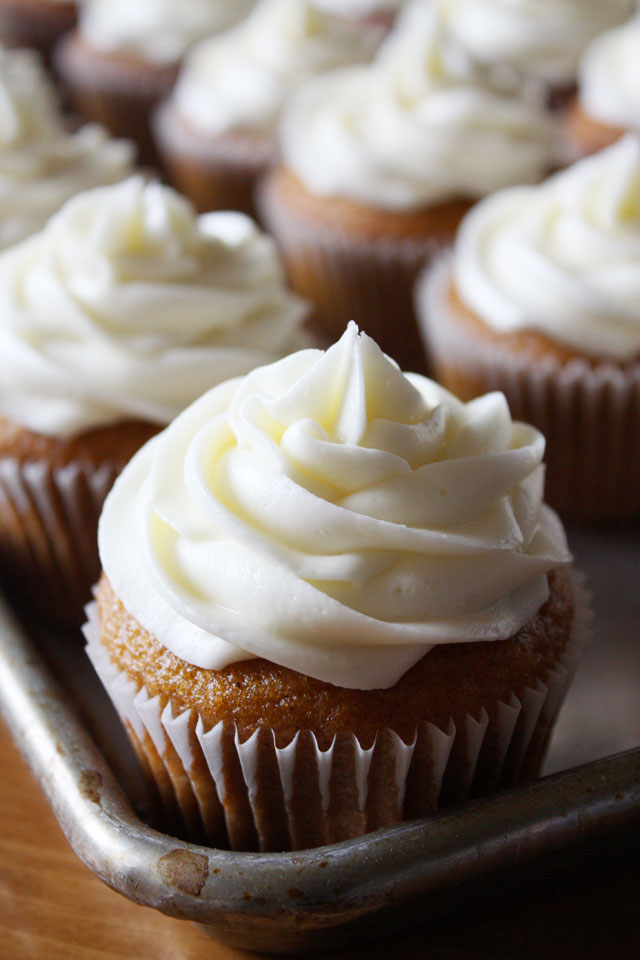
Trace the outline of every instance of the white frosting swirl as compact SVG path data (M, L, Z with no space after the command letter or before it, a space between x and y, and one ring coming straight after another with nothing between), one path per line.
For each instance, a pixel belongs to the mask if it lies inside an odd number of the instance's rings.
M79 191L96 185L113 183L129 175L132 169L133 147L127 142L110 140L101 127L89 124L73 135L64 129L59 113L55 94L37 57L27 50L0 50L0 248L10 246L42 228L51 215L68 199Z
M568 84L574 81L579 57L586 44L600 32L625 20L633 10L635 0L510 0L434 0L440 9L449 34L474 58L485 65L502 63L522 73L533 75L555 84Z
M80 13L79 32L93 48L101 51L132 54L155 64L169 64L178 61L195 41L211 33L216 33L228 28L248 14L256 0L84 0Z
M352 323L340 341L326 352L306 350L208 392L134 458L115 485L101 518L99 538L102 563L117 595L135 618L179 657L200 667L217 669L253 654L345 688L389 687L434 644L508 638L533 617L548 596L547 571L570 560L558 518L542 504L544 438L532 427L511 421L503 394L491 394L465 405L435 383L417 375L405 375Z
M276 358L307 343L299 329L305 306L285 289L282 272L272 241L240 213L214 213L197 217L191 205L172 190L136 177L116 186L87 192L71 200L39 234L0 256L0 410L17 423L44 434L68 436L89 428L128 418L137 418L164 425L213 384Z
M284 160L312 192L323 195L341 195L381 208L412 209L453 198L481 196L502 186L539 180L553 165L556 127L542 108L517 97L501 95L468 73L466 62L449 56L435 8L426 3L409 6L399 26L382 46L372 66L347 68L310 80L290 102L283 115L281 137Z
M191 51L182 69L173 97L177 110L192 127L206 135L234 129L252 129L271 133L275 130L284 101L304 79L337 66L369 60L375 51L376 39L372 34L342 18L320 11L313 0L263 0L244 22L227 33L203 41Z
M622 26L604 33L589 45L581 61L579 72L579 99L584 112L590 116L610 126L636 130L640 128L640 13L630 21Z
M640 357L640 141L630 135L608 149L579 162L539 186L503 191L478 204L462 222L456 245L454 267L456 286L463 300L492 328L504 332L534 329L580 352L625 361Z

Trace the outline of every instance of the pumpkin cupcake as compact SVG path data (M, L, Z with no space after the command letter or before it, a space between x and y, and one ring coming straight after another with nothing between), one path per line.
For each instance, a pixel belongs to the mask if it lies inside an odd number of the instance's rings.
M304 85L285 110L281 130L282 163L267 175L258 197L261 216L281 247L292 286L314 302L329 336L338 336L345 317L353 318L406 370L425 367L412 304L412 285L422 265L450 242L462 217L475 199L501 186L541 179L555 164L555 124L541 107L518 97L504 96L478 81L466 64L449 58L437 10L429 3L410 4L371 65L347 68L318 77Z
M276 130L284 103L302 81L314 75L350 63L364 62L372 57L378 42L378 35L319 8L315 0L262 0L246 20L226 33L203 40L187 55L172 95L160 109L154 121L159 151L174 183L202 210L234 208L255 216L253 193L257 179L277 156Z
M43 232L0 255L0 576L12 599L50 622L79 622L99 570L95 534L98 515L108 487L134 450L211 385L287 353L307 341L300 327L306 307L286 290L273 244L247 217L233 213L197 217L191 205L172 190L136 177L116 186L79 194L52 219Z
M56 66L65 84L70 100L81 115L104 124L114 135L127 137L137 142L142 162L158 163L150 127L150 115L156 104L169 93L176 79L182 57L188 48L200 38L226 29L246 15L253 5L253 0L104 0L84 0L77 29L65 37L57 52Z
M567 116L567 131L570 147L578 156L585 156L609 146L630 131L640 132L640 86L637 73L638 51L640 47L640 14L623 25L606 32L594 40L585 52L580 65L578 93Z
M544 438L534 429L511 421L504 397L494 394L464 405L435 383L417 375L406 375L352 324L329 351L305 350L210 390L140 451L120 475L104 507L99 534L103 574L88 628L88 650L148 769L160 787L175 831L238 849L279 850L312 846L352 837L531 776L537 768L583 633L582 602L568 569L570 559L560 521L542 502Z
M417 298L423 333L439 380L466 400L493 388L504 391L515 417L526 418L545 434L547 441L547 497L564 514L586 520L615 521L640 517L640 141L630 135L613 146L568 168L541 185L500 192L480 203L463 221L452 256L444 258L419 284Z

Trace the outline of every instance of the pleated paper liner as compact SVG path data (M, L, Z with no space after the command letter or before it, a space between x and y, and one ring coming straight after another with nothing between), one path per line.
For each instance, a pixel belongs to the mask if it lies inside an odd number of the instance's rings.
M206 137L189 128L177 112L171 101L167 99L155 112L152 123L157 148L173 185L191 200L200 212L215 210L239 210L254 218L259 219L254 200L254 191L259 178L276 158L275 139L267 134L251 131L232 131L215 136Z
M62 39L55 53L55 67L62 80L69 99L79 114L85 118L103 124L113 136L128 138L137 143L139 160L143 164L161 166L151 129L151 115L155 106L170 93L178 74L178 63L156 66L130 56L104 53L87 46L75 30Z
M502 344L495 339L476 336L459 320L447 297L451 275L450 257L442 257L432 269L425 272L418 283L416 296L421 330L438 381L465 400L496 389L505 393L513 418L533 424L547 437L545 499L565 516L589 521L608 522L640 517L640 361L625 367L605 360L592 365L587 359L576 358L563 365L553 356L533 359L511 347L507 336Z
M83 620L83 610L91 595L91 589L99 572L97 541L97 524L104 500L120 469L111 463L96 468L87 463L72 463L58 468L42 461L24 461L3 456L0 460L0 583L19 609L28 616L58 626L80 626Z
M321 750L312 731L301 729L287 745L278 744L273 730L261 726L242 742L233 723L221 722L209 729L192 709L176 715L170 701L148 695L113 664L101 643L96 604L89 605L86 628L87 652L130 735L145 772L163 800L169 832L218 847L270 851L308 848L346 839L411 818L428 816L441 808L534 777L539 770L554 720L588 637L589 603L581 575L572 575L576 611L571 637L561 658L545 678L518 698L514 692L503 702L486 706L476 718L468 715L458 729L452 719L442 730L427 721L418 725L409 744L388 729L380 731L371 747L364 748L353 734L338 734L327 750Z
M354 320L403 370L424 373L427 368L414 310L413 287L418 273L452 238L463 211L461 205L459 218L451 229L421 236L386 237L384 232L365 235L349 227L315 217L308 210L298 211L292 203L285 203L280 199L277 176L268 175L258 186L256 201L262 222L274 237L281 251L290 284L294 290L314 303L325 333L333 340L339 339L349 321ZM317 202L321 209L322 197Z

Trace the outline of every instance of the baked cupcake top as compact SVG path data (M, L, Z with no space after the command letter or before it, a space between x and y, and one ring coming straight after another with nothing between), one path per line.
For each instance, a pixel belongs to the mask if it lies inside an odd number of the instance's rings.
M54 91L37 56L28 50L6 50L0 48L0 247L4 248L18 242L43 227L50 216L67 200L77 192L100 184L113 183L131 175L135 148L127 142L110 140L102 128L93 124L85 126L75 133L69 133L63 125Z
M237 129L249 129L274 133L285 100L303 79L335 67L369 60L375 52L378 37L355 24L319 9L316 0L262 0L242 23L224 34L206 39L196 46L187 57L173 94L173 100L177 110L190 126L206 135Z
M341 340L327 351L305 350L210 390L137 454L116 483L101 517L99 539L102 564L115 592L131 616L181 659L204 668L219 668L254 655L339 686L364 689L389 687L434 644L508 638L533 617L548 596L547 572L570 560L558 518L542 504L544 437L532 427L511 421L504 396L493 393L465 405L426 377L402 373L369 337L350 324Z
M69 201L41 233L0 255L0 409L10 420L39 433L64 437L127 418L164 425L211 385L299 348L306 340L299 329L306 306L285 289L282 270L272 242L248 217L237 213L213 213L198 217L189 202L167 187L135 177L115 186L86 192Z
M640 357L640 141L630 134L615 145L577 163L538 186L517 188L495 194L473 208L462 223L456 243L453 268L456 288L465 303L491 328L506 333L529 329L543 334L584 354L626 362Z
M539 78L552 85L568 85L574 82L579 57L586 44L600 32L625 20L633 12L634 0L503 0L434 0L441 10L448 35L456 41L478 62L487 65L503 64L513 68L516 73Z
M621 26L605 32L594 40L585 51L579 67L579 100L582 110L589 116L610 126L630 130L640 130L640 14Z
M209 34L226 29L246 16L256 0L84 0L80 13L79 32L89 45L100 51L132 55L152 63L163 65L176 62L195 41Z
M556 126L541 105L497 92L476 75L468 59L458 57L446 42L436 7L426 1L408 5L371 66L346 68L312 79L292 98L282 117L281 144L284 162L313 194L343 196L381 209L417 209L447 200L481 196L503 186L540 180L555 163Z

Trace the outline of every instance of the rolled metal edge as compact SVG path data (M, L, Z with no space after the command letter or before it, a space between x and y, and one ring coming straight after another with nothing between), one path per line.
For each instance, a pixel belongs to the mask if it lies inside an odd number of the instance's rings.
M425 904L458 900L464 902L459 892L485 876L515 869L584 840L605 836L640 823L640 748L539 780L529 786L488 797L424 820L413 821L335 845L289 853L238 853L190 844L148 827L137 817L116 778L60 688L5 605L0 602L0 708L18 746L41 785L66 836L77 855L106 884L132 900L173 916L208 924L214 935L239 948L284 952L324 948L368 935L380 917L426 909Z

